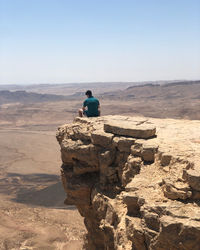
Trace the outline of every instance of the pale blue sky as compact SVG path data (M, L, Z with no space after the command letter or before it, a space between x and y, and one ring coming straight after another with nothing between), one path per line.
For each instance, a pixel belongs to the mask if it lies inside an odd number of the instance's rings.
M56 83L79 82L108 81L136 81L186 79L200 79L200 0L195 0L0 0L0 84L13 83Z

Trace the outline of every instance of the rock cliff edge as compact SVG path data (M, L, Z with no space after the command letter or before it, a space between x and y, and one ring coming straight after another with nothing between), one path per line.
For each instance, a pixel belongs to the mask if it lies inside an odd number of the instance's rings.
M88 231L86 248L92 250L132 249L139 250L152 249L167 250L186 249L200 250L200 121L175 120L171 119L158 119L138 117L111 116L94 118L76 118L72 124L67 124L58 128L57 139L60 145L62 161L61 172L63 185L67 195L65 204L76 205L80 213L84 218L85 225Z

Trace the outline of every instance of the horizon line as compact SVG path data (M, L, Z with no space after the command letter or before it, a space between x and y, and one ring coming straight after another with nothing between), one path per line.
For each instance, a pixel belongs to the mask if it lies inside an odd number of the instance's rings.
M137 81L95 81L73 82L64 82L58 83L60 82L50 83L0 83L0 86L11 85L57 85L74 84L94 84L101 83L99 84L106 83L137 83L158 82L171 82L188 81L200 81L200 79L175 79L171 80L147 80L141 81L143 80Z

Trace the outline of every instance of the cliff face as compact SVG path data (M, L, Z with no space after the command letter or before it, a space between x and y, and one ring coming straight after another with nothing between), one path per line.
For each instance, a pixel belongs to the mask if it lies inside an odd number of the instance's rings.
M65 203L76 205L80 213L85 219L85 225L88 231L87 240L87 249L99 249L136 249L140 250L145 249L187 249L200 250L200 122L196 121L148 119L139 117L107 116L95 118L76 118L74 123L62 126L58 129L57 138L61 148L61 155L63 163L61 169L63 185L67 195Z

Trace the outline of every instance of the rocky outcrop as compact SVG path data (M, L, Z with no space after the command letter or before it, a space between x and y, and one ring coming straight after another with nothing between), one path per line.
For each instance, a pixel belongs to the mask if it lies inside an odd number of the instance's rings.
M183 121L169 119L163 120L138 117L112 116L94 118L76 118L72 124L63 125L58 129L57 138L61 148L61 155L63 163L61 169L63 185L67 195L65 204L76 205L80 213L85 219L85 225L88 231L86 247L91 250L132 249L140 250L147 249L171 250L180 249L200 250L200 121Z

